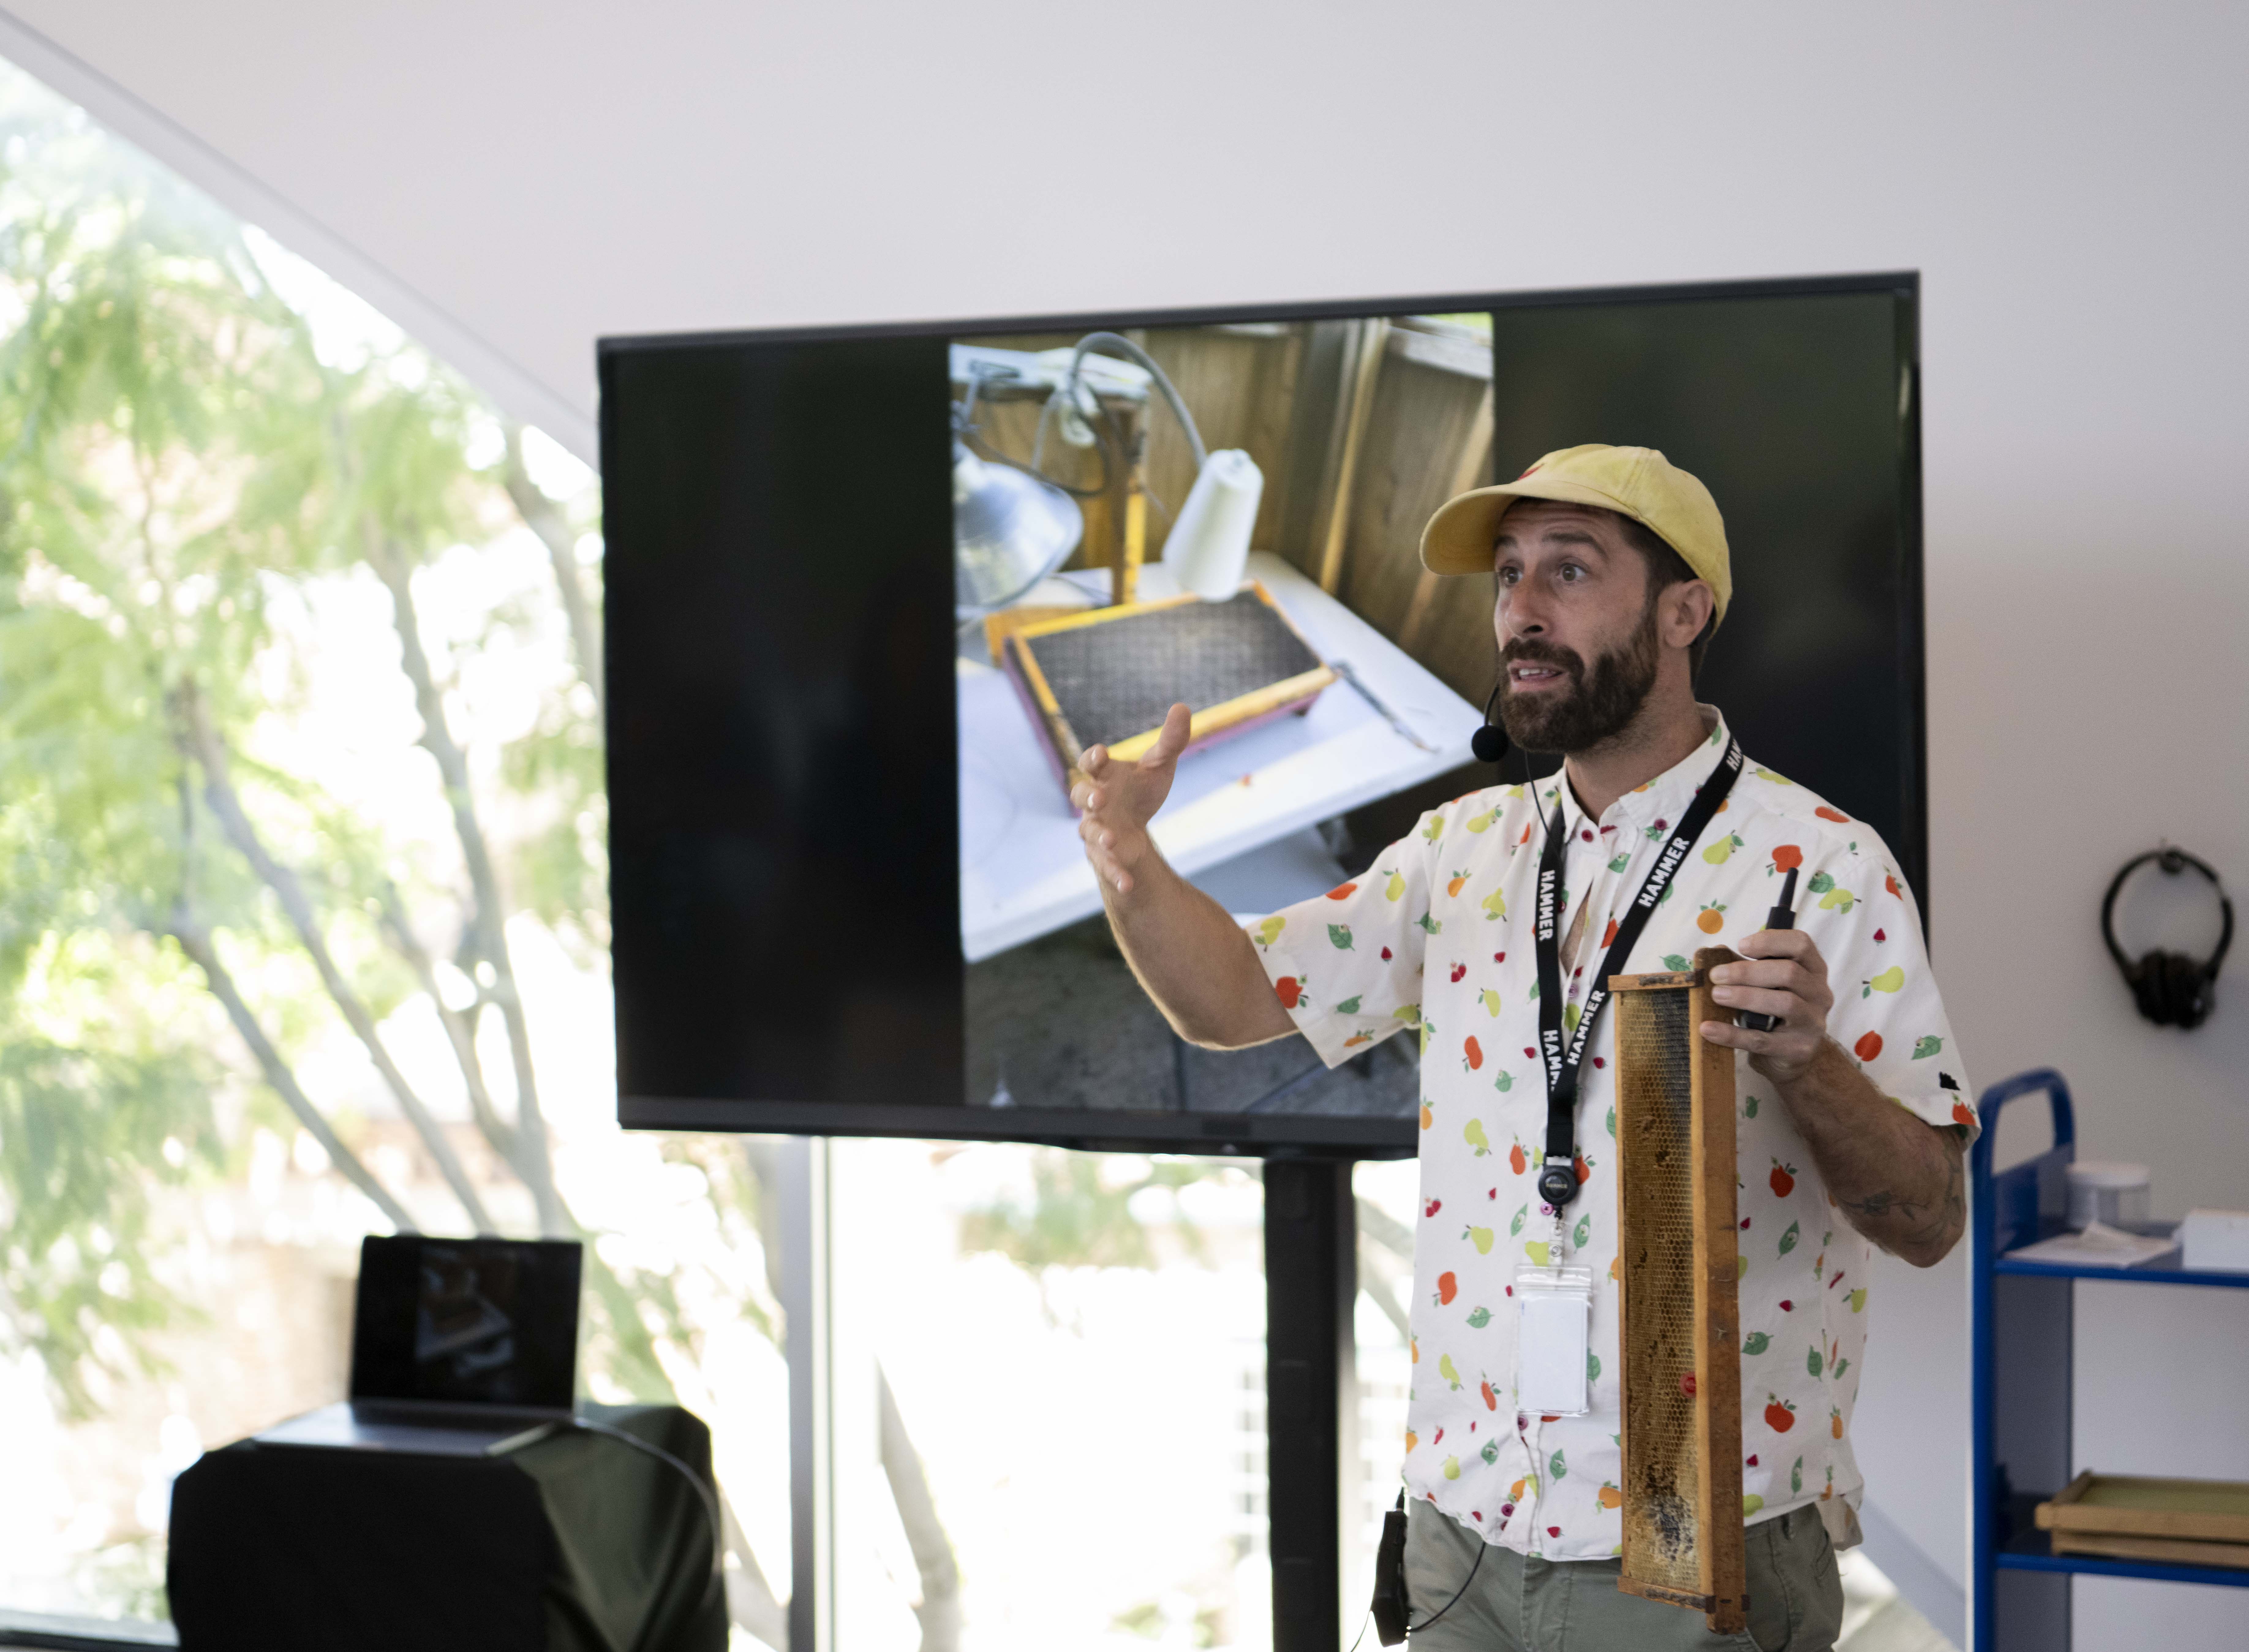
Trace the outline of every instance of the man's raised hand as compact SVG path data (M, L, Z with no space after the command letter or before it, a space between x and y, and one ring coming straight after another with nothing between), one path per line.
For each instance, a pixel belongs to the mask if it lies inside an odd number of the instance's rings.
M1090 746L1080 757L1078 767L1085 777L1072 787L1071 801L1083 813L1079 829L1087 857L1106 891L1123 897L1131 893L1138 874L1154 852L1146 825L1169 795L1179 754L1188 742L1191 711L1183 702L1173 704L1154 745L1133 764L1117 761L1104 745Z

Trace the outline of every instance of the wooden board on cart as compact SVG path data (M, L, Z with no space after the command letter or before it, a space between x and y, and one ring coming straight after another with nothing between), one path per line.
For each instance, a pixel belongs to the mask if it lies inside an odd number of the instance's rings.
M2239 1559L2209 1558L2199 1564L2249 1566L2249 1483L2105 1475L2087 1470L2050 1500L2036 1505L2036 1526L2052 1533L2055 1551L2114 1553L2119 1551L2082 1547L2088 1538L2129 1538L2193 1543L2239 1550Z
M2179 1538L2149 1538L2121 1534L2055 1531L2050 1533L2051 1548L2056 1554L2079 1554L2193 1566L2249 1569L2249 1545Z

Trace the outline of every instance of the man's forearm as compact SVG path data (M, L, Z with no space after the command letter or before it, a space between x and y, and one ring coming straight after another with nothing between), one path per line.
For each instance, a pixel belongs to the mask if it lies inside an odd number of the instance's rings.
M1200 1046L1231 1049L1267 1042L1295 1031L1294 1023L1282 1007L1255 953L1254 944L1223 908L1152 853L1136 874L1130 894L1123 895L1104 881L1102 885L1104 905L1121 950L1139 982L1180 1036Z
M1923 1120L1881 1093L1832 1039L1800 1075L1778 1086L1782 1102L1810 1149L1826 1187L1854 1229L1878 1245L1916 1266L1930 1266L1949 1252L1964 1229L1966 1208L1962 1144L1956 1132Z

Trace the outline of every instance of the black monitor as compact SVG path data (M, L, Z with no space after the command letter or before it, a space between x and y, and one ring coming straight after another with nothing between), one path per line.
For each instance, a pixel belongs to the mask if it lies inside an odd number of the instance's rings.
M1699 681L1753 755L1874 825L1926 904L1916 277L1881 276L609 340L601 345L612 917L621 1119L640 1127L1012 1139L1194 1151L1411 1153L1418 1091L1406 1038L1329 1071L1299 1038L1230 1054L1182 1044L1140 991L1107 933L1065 789L1076 742L1125 740L1188 678L1213 738L1189 753L1160 826L1181 870L1245 920L1355 874L1430 804L1496 781L1466 750L1494 670L1488 582L1425 578L1413 553L1421 522L1444 497L1585 440L1654 446L1709 484L1728 522L1737 595ZM1170 600L1192 572L1166 559L1229 510L1249 527L1244 594L1224 603ZM1197 500L1197 466L1166 381L1208 450L1243 453L1258 481ZM1014 561L974 561L969 542L1004 517Z
M353 1401L492 1406L566 1411L574 1405L582 1249L575 1241L522 1241L402 1235L364 1237L355 1302L349 1394Z

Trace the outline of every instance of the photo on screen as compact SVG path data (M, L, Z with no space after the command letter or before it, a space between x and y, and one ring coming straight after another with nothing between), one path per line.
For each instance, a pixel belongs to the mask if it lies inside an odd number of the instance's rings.
M1462 770L1495 659L1487 582L1441 582L1417 561L1420 525L1447 497L1486 479L1492 418L1490 319L1480 314L1327 319L1069 334L975 335L950 341L967 1100L974 1106L1408 1118L1418 1104L1413 1036L1389 1039L1331 1072L1299 1041L1226 1053L1181 1041L1140 990L1111 935L1069 795L1083 748L1099 742L1122 762L1145 753L1175 700L1193 712L1189 742L1152 831L1167 861L1255 933L1262 915L1349 882L1407 826L1439 781L1455 793L1489 782L1489 771Z
M481 1254L462 1247L431 1242L422 1247L421 1286L416 1309L415 1353L419 1391L459 1398L511 1400L519 1398L512 1384L518 1353L516 1319L519 1270L513 1256Z

